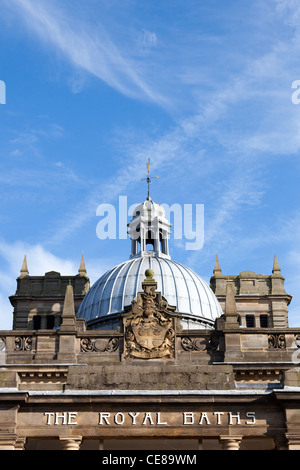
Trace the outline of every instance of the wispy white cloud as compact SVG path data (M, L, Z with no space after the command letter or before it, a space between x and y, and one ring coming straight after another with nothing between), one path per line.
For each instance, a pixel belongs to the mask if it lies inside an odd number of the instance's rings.
M96 26L82 22L77 18L72 18L72 14L59 7L57 2L51 5L48 1L40 0L38 3L32 0L10 0L5 2L9 8L13 8L23 22L44 41L54 47L59 51L75 66L99 78L109 85L125 95L133 98L146 99L164 105L164 98L151 88L143 76L139 73L134 61L113 42L103 25L98 22ZM148 44L155 41L155 35L148 33L147 38Z
M147 31L149 30L144 30L139 36L139 41L142 47L149 48L156 47L158 44L158 38L155 32Z
M14 273L14 276L19 275L25 253L29 261L30 275L39 275L46 272L56 270L62 274L77 273L78 267L71 261L62 259L54 255L39 244L33 245L20 241L11 244L3 241L0 241L0 256L6 263L9 272Z

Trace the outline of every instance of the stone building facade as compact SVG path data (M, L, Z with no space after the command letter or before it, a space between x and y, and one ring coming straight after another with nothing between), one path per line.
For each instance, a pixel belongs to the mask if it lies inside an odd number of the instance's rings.
M141 449L182 450L215 449L286 450L300 449L300 370L298 366L300 350L300 328L289 328L287 310L292 298L285 290L284 281L276 255L271 275L258 275L247 270L234 277L223 275L217 257L209 287L195 272L171 260L165 235L169 233L169 227L161 207L149 198L137 207L129 227L132 242L130 260L110 270L91 287L82 256L77 276L62 276L54 271L41 276L30 276L25 257L15 293L10 298L13 309L13 330L0 332L0 450L86 450Z

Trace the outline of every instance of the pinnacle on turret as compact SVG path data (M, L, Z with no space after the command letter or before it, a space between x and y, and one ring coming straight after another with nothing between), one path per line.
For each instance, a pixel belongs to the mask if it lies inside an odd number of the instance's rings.
M78 272L80 275L85 276L86 276L87 272L85 265L84 255L82 254L80 266Z
M27 258L25 254L21 270L20 269L21 276L20 274L20 278L27 277L25 276L29 275L29 273L27 263Z
M281 274L281 269L280 269L277 257L277 256L275 253L274 259L274 263L272 273L275 274Z
M215 265L213 273L215 274L213 275L220 274L222 273L222 270L221 270L217 254L215 260Z

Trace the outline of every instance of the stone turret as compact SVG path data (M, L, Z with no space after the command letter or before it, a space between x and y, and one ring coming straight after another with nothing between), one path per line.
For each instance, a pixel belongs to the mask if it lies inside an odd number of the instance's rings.
M234 292L237 309L240 319L240 323L241 327L268 327L281 328L288 327L288 305L290 304L292 297L286 293L284 283L285 278L282 276L277 257L275 254L273 266L272 275L265 275L257 274L251 271L243 271L238 275L232 276L226 276L222 274L218 258L216 257L215 265L210 282L211 287L222 307L223 311L225 311L226 294L227 284L231 284Z
M75 306L76 313L85 295L88 291L90 287L90 282L87 276L83 254L77 276L62 276L59 272L53 271L48 272L43 276L30 276L28 269L26 255L17 282L17 289L15 295L10 297L10 302L14 308L13 317L13 329L52 329L60 326L66 288L70 283L73 287Z

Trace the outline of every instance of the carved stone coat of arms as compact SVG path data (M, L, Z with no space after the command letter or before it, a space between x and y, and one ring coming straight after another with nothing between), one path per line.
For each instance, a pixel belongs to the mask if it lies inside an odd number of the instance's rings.
M133 301L128 313L124 317L125 343L125 358L138 358L143 359L166 358L173 358L175 346L175 319L171 314L176 308L168 305L159 292L156 292L157 285L153 277L153 272L150 270L146 270L146 278L143 284L143 292L138 293L137 297Z

